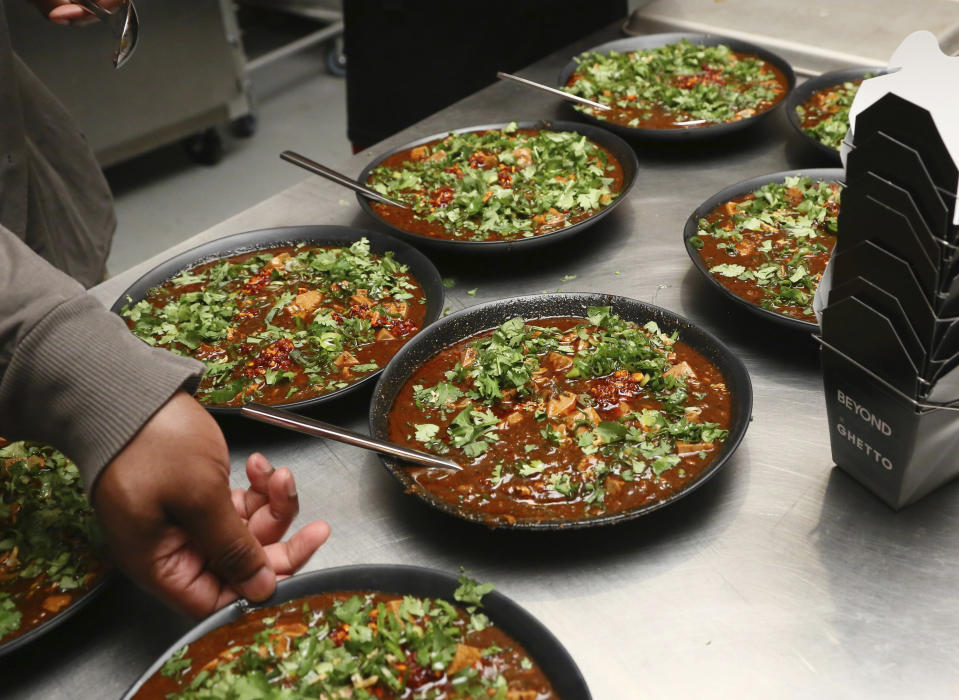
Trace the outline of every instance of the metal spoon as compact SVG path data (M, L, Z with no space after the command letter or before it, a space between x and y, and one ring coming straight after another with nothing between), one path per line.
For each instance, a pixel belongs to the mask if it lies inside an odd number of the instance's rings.
M108 26L119 42L113 56L114 67L118 69L124 65L132 55L136 47L139 29L137 13L132 0L127 0L113 12L109 12L94 0L74 0L74 3L80 5L89 11Z
M463 468L454 462L436 457L432 455L352 432L330 424L297 415L280 409L254 404L241 407L241 414L248 418L314 436L328 438L373 451L397 457L424 467L459 471Z
M497 77L501 79L513 81L522 85L542 91L560 97L569 101L576 102L592 108L607 111L613 109L609 106L554 88L514 75L503 72L497 72Z
M343 174L295 152L287 150L280 154L281 159L357 192L370 199L404 209L408 209L408 206L397 202L382 195L374 190Z

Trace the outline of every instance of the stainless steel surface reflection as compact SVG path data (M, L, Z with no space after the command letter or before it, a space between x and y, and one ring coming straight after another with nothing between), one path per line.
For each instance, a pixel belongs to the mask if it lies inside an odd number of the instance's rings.
M456 571L462 564L529 609L555 633L575 657L597 699L688 697L945 697L959 691L959 486L949 485L901 513L894 513L831 465L816 347L809 338L764 322L711 293L682 250L682 223L697 204L724 186L757 174L817 165L781 113L730 141L670 147L639 144L640 178L628 202L585 234L527 256L490 261L432 256L443 274L458 279L447 301L455 309L499 297L556 290L610 292L649 301L692 318L730 344L747 363L755 389L754 422L737 454L711 484L659 513L622 526L593 532L527 534L491 532L441 516L404 494L370 453L266 428L226 425L238 485L246 455L255 449L296 473L303 510L299 522L322 516L331 523L334 535L308 566L312 569L354 563L409 563ZM48 642L12 655L0 667L6 697L116 697L188 625L121 581ZM215 237L261 227L313 223L377 226L334 184L311 178L183 244L182 249ZM569 116L553 99L501 82L338 166L353 175L378 151L442 129L497 120ZM550 84L573 52L618 36L610 27L520 73ZM365 431L366 394L335 408L335 420L346 427ZM107 305L155 259L102 284L95 292Z

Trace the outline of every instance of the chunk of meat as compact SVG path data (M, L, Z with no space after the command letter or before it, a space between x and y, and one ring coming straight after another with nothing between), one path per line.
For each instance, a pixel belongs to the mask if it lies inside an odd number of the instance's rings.
M573 365L573 361L571 357L552 351L544 358L544 362L554 368L555 370L560 371L567 369Z
M311 312L317 308L323 299L323 294L314 290L309 291L298 294L287 308L288 312L293 315L298 315Z
M386 328L382 328L376 333L375 337L376 341L385 341L396 340L396 337Z
M49 596L42 602L42 607L46 612L56 613L68 605L69 605L72 599L72 595L68 594L56 595Z
M461 356L460 363L463 368L470 367L468 366L472 365L476 358L476 351L472 346L468 346L462 351Z
M617 496L622 489L625 483L622 479L614 476L608 476L605 481L605 487L607 494L613 497Z
M714 447L714 442L706 442L690 443L678 441L676 443L676 448L677 454L681 457L699 453L705 451L711 451Z
M481 151L477 151L472 154L469 159L469 166L472 168L486 170L496 167L499 163L498 157L494 154L486 153Z
M390 302L383 305L384 310L392 316L399 316L403 318L406 318L409 308L407 303L403 302Z
M429 147L425 145L411 148L410 156L411 160L416 161L421 161L426 159L429 155Z
M340 367L347 367L359 364L359 360L351 353L347 351L343 351L333 362L334 365Z
M565 222L566 218L565 214L556 209L551 207L546 213L536 215L532 217L534 223L540 226L558 226Z
M508 690L506 694L507 700L537 700L539 693L535 690Z
M674 365L664 373L664 376L672 376L678 378L696 378L696 374L690 365L685 361L683 361Z
M471 666L482 658L482 649L468 645L458 643L456 651L452 660L447 668L447 675L453 675L463 669Z
M558 396L550 399L547 406L547 416L550 418L566 415L572 411L575 407L577 398L576 394L569 392L564 392Z
M351 303L359 305L373 305L373 301L368 296L368 289L357 289L355 293L350 298Z
M512 152L517 168L525 168L532 164L533 159L531 150L527 147L517 147Z
M276 269L282 269L290 258L289 253L282 253L273 257L263 268L264 271L270 271Z
M429 156L426 160L435 162L442 160L446 158L447 154L445 150L439 149Z

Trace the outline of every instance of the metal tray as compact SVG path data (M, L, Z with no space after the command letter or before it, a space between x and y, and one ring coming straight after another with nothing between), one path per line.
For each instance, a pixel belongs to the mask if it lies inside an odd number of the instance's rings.
M340 567L297 575L279 582L273 596L265 602L251 605L244 600L237 601L208 617L168 648L139 678L123 696L125 700L133 698L140 687L157 672L174 652L217 628L235 621L251 610L274 606L306 596L339 591L370 591L447 599L458 606L452 595L459 584L456 576L423 567L388 565L361 565ZM523 646L548 677L558 696L568 700L590 700L591 694L573 659L553 634L533 616L505 595L494 590L484 596L482 610L500 628Z
M690 243L690 239L698 234L698 221L707 215L718 206L730 200L751 192L767 184L775 182L784 182L787 176L805 175L815 180L833 180L844 183L844 171L840 167L830 169L803 169L784 171L755 177L735 184L721 190L707 199L694 210L687 219L683 231L683 237L686 251L694 265L714 289L726 297L765 319L795 330L811 333L818 330L818 323L793 318L761 307L735 294L724 286L709 272L698 250Z
M755 44L715 34L676 32L626 38L601 44L590 49L586 52L608 53L612 51L623 52L661 47L685 39L695 44L710 46L725 44L735 51L755 55L773 65L783 73L787 82L787 91L781 100L768 110L738 121L681 129L655 129L625 126L598 119L588 112L579 111L568 105L579 117L628 138L637 138L661 141L685 141L721 137L753 126L776 111L788 98L796 83L794 71L787 61L778 55ZM571 59L561 71L558 81L558 87L563 88L578 65L575 59Z
M364 237L368 239L371 251L380 255L393 250L395 259L409 267L409 271L422 286L427 302L424 328L439 318L444 304L444 290L441 276L431 261L413 247L384 234L349 227L328 225L285 227L256 230L225 237L201 245L167 260L146 273L124 291L111 307L111 311L119 315L123 306L143 300L150 289L171 279L184 270L200 264L246 252L300 243L323 246L348 246ZM381 369L344 388L313 398L277 405L285 409L294 411L314 407L334 401L371 383ZM240 407L204 406L214 416L240 415Z
M829 147L813 137L803 130L796 109L811 97L815 92L851 81L862 79L869 72L876 76L890 73L890 68L880 67L849 68L827 72L805 82L792 91L786 100L785 108L790 125L795 129L809 146L819 152L831 163L840 164L840 150Z
M479 252L508 253L517 249L527 250L566 239L583 231L607 215L626 198L636 181L639 165L636 155L631 146L614 134L605 129L576 122L542 121L517 121L518 128L576 132L610 151L619 162L623 170L623 188L617 197L607 206L588 218L564 228L531 237L507 241L465 241L436 238L411 233L384 220L375 213L368 199L358 194L357 199L361 208L378 222L390 228L394 235L412 244L425 246L445 252L471 254ZM379 156L366 166L358 176L358 181L365 184L373 170L387 158L401 151L444 138L450 134L502 129L512 122L501 122L459 128L430 135L394 148Z
M528 531L567 530L615 524L640 517L670 504L698 488L716 474L732 455L744 437L751 416L752 394L750 378L743 362L717 338L681 316L656 306L625 297L595 293L567 293L515 297L473 306L441 320L410 341L390 362L375 388L369 414L370 432L375 438L388 439L388 414L400 390L415 370L442 349L480 332L494 328L511 318L540 319L563 317L584 317L588 307L609 305L622 318L642 324L654 320L666 334L677 330L681 340L702 354L722 372L732 397L729 435L716 457L695 481L682 490L661 501L617 513L574 520L552 520L518 519L512 524L492 523L481 514L456 507L440 499L419 486L400 461L381 455L384 465L405 489L437 510L462 519L490 527Z

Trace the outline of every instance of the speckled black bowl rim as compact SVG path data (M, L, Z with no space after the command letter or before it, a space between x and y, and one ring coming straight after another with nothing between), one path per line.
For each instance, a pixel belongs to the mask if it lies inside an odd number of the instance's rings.
M396 565L372 564L339 567L297 575L279 582L273 597L254 606L244 601L237 601L203 620L169 647L139 678L122 697L126 700L133 697L142 685L160 669L172 653L217 628L235 621L251 610L274 606L306 596L341 591L370 591L446 599L455 605L461 605L454 600L453 593L459 584L455 575L423 567ZM547 676L558 696L568 700L591 700L591 694L581 673L570 654L548 628L518 604L495 589L483 598L483 610L497 626L522 645Z
M574 224L558 230L526 238L504 241L474 241L442 239L411 233L390 223L376 214L367 198L357 194L357 199L361 208L376 221L390 229L394 235L412 244L451 253L475 254L479 252L503 254L519 249L526 250L560 241L580 233L607 215L625 200L637 179L639 164L633 148L619 137L605 129L581 123L551 120L517 121L518 128L576 132L611 152L618 160L623 171L623 186L618 196L608 205L595 214ZM444 138L451 133L461 133L501 129L513 122L502 122L458 128L436 133L405 144L378 156L363 169L357 179L364 184L374 169L389 157L401 151Z
M612 51L625 52L640 49L658 48L685 39L693 43L708 46L723 44L738 52L752 54L772 64L784 74L787 82L786 95L770 109L739 121L682 129L655 129L625 126L598 119L591 114L574 109L572 103L564 102L578 117L628 138L637 138L660 141L684 141L722 137L752 127L776 111L788 98L796 83L795 74L791 66L784 58L756 44L716 34L673 32L630 37L601 44L580 53L608 53ZM558 87L562 89L578 65L574 57L564 67L558 79Z
M0 645L0 658L34 641L43 636L78 613L98 596L114 576L112 570L108 569L96 584L77 599L72 602L61 612L48 619L24 634Z
M787 118L790 124L809 146L828 158L829 162L837 164L841 162L840 151L829 147L803 130L796 109L811 97L815 92L828 88L838 86L846 82L861 79L868 73L872 73L876 76L884 75L890 72L889 67L856 67L830 71L810 79L797 87L787 98L786 107Z
M692 262L713 288L724 296L765 319L795 330L811 333L818 331L818 323L789 317L761 307L735 294L720 283L709 271L698 250L691 244L690 239L698 234L698 221L707 215L714 209L725 202L753 191L767 184L775 182L783 183L788 176L804 175L816 180L844 182L844 172L842 168L813 168L783 171L751 178L732 185L721 190L707 199L694 210L687 219L683 231L685 248Z
M662 508L693 492L716 474L736 450L743 438L750 421L752 406L752 392L750 378L743 362L716 337L673 312L635 299L603 293L559 293L508 298L473 306L442 319L414 339L392 359L375 387L370 410L370 433L375 437L388 440L388 413L401 388L416 369L442 349L483 331L494 328L513 317L520 316L527 320L566 317L584 317L589 306L612 306L614 312L626 319L641 324L654 320L666 333L679 332L679 339L699 352L716 365L724 377L732 397L729 435L715 458L694 482L664 500L621 512L576 520L549 520L517 519L515 523L491 522L481 514L457 507L438 498L417 484L398 460L381 455L382 462L405 490L441 512L488 527L528 531L568 530L609 525L634 519Z
M109 309L119 315L124 305L142 300L151 288L164 283L182 271L199 264L242 253L300 243L331 246L348 246L364 237L368 239L371 251L380 255L393 250L395 260L406 265L423 289L427 300L427 306L424 327L439 319L444 305L444 289L440 273L429 259L413 247L384 234L352 227L328 225L308 225L262 229L240 233L207 242L164 261L146 273L126 289ZM281 409L294 411L312 408L335 401L372 383L383 368L344 388L317 397L278 405ZM214 416L240 415L240 407L204 406Z

